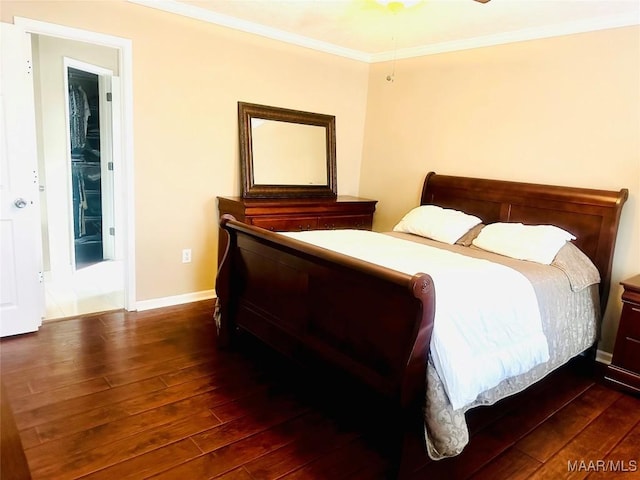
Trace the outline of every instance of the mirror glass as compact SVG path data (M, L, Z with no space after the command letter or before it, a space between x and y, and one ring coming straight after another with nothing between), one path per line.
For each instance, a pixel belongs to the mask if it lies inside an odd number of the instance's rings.
M307 125L252 118L251 126L252 134L252 145L254 164L254 183L259 184L308 185L326 185L327 181L326 154L326 132L324 127L313 125Z
M335 116L239 102L239 128L243 197L263 198L280 197L315 197L336 196L335 161Z

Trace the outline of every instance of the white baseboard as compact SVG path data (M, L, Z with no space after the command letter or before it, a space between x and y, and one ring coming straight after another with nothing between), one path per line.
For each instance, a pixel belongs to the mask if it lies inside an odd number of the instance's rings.
M177 305L216 298L215 291L212 289L203 291L161 298L139 301L136 304L136 310L141 311L172 306Z
M611 363L612 358L612 354L598 349L596 353L596 361L597 361L603 364L608 365Z

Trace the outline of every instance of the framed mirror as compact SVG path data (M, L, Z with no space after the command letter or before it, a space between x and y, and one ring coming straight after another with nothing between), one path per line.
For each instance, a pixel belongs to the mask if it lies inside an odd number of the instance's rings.
M337 197L335 116L241 102L238 102L239 133L242 194L243 198L272 198Z

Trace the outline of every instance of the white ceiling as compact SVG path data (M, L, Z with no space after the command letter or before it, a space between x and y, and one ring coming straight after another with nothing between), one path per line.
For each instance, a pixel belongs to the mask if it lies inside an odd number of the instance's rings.
M374 0L128 0L136 3L323 51L364 61L373 62L531 39L640 24L640 0L493 0L484 4L471 0L422 0L417 5L403 8L395 12Z

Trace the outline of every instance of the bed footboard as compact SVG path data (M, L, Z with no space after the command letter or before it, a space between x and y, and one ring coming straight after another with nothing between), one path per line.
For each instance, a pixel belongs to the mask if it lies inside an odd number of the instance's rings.
M304 364L327 364L354 377L391 400L403 410L417 406L421 409L424 399L427 357L433 326L435 295L432 279L428 274L406 275L239 222L229 215L221 219L221 230L229 234L228 245L219 270L216 287L219 305L218 328L218 344L223 347L231 341L237 329L246 330L286 355Z

